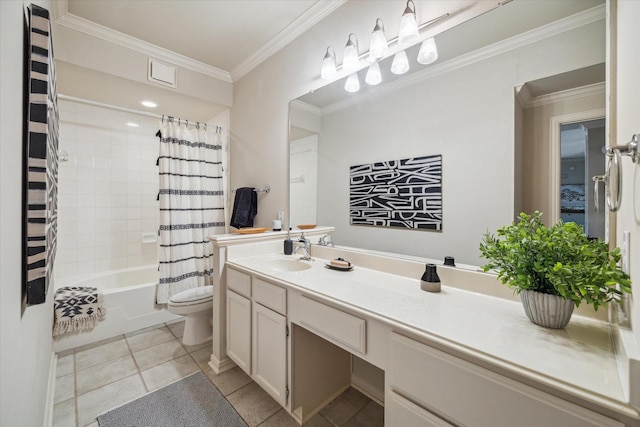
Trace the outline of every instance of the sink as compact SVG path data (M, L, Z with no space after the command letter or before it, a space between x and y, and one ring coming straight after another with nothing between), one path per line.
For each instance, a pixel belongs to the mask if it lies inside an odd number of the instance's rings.
M261 264L261 268L275 272L294 272L299 271L306 270L311 268L311 264L301 260L296 257L294 258L277 258L268 260Z

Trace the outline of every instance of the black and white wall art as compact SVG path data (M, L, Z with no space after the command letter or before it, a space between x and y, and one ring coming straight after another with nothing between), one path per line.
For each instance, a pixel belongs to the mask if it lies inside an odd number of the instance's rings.
M28 29L25 42L25 115L23 206L23 293L27 306L46 302L47 291L52 277L52 271L56 250L57 235L58 127L58 117L55 73L52 47L50 17L48 10L32 4L28 8Z
M394 160L354 166L350 166L350 224L355 225L363 225L437 231L442 231L442 155L432 155L398 160Z

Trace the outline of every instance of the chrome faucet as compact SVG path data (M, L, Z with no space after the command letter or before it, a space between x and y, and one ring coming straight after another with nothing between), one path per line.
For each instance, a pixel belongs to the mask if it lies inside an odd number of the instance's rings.
M305 238L304 234L301 234L300 239L299 237L298 243L302 243L296 247L294 251L294 254L298 252L301 248L303 251L303 256L300 258L301 260L310 261L312 260L311 255L311 242L306 238Z
M319 240L318 245L323 246L330 247L334 247L334 244L330 239L331 236L328 234L324 236L322 236Z

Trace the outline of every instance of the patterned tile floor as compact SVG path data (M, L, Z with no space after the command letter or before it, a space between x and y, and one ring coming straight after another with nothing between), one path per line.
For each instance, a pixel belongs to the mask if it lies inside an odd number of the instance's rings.
M54 413L54 427L98 427L96 417L102 413L200 370L205 374L235 408L250 427L294 427L299 426L289 414L238 367L217 375L208 366L211 342L196 346L183 346L180 341L185 322L177 322L144 329L94 344L67 351L58 355ZM382 407L351 387L331 403L305 425L312 427L360 427L383 427L384 411Z

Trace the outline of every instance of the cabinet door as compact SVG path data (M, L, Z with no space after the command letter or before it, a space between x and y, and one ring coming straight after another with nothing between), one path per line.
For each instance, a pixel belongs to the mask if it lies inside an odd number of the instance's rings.
M254 303L253 310L253 346L252 363L253 379L279 403L285 407L287 396L286 369L287 365L286 354L286 329L287 325L285 317L259 304Z
M248 374L251 375L251 300L228 290L227 295L227 354L236 364Z

